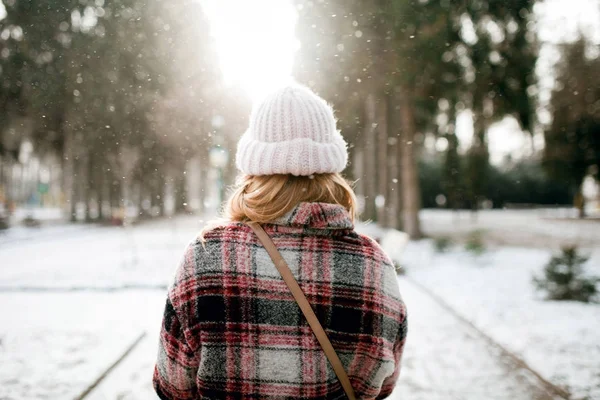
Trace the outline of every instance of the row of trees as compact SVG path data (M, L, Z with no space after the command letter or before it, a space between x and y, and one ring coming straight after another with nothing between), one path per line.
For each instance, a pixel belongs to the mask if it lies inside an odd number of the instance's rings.
M25 139L34 143L36 154L60 154L63 186L71 207L84 203L87 219L95 207L101 219L130 201L163 210L165 184L175 188L177 210L186 204L185 168L193 157L206 167L209 149L216 145L234 149L236 138L243 130L250 105L235 88L223 89L215 55L199 3L150 0L46 0L35 2L4 0L7 15L0 23L0 190L9 195L13 166L18 164L19 150ZM446 140L447 147L442 156L440 189L451 208L466 207L476 209L484 198L489 198L488 180L494 178L494 170L490 168L486 134L490 125L510 114L528 134L534 131L537 86L534 73L538 47L532 10L535 0L488 1L408 0L293 0L299 14L297 35L302 45L296 57L294 76L314 89L335 105L341 129L350 144L351 164L347 175L357 180L357 190L365 200L363 217L391 227L402 228L416 238L420 235L418 212L422 204L419 171L420 152L426 133ZM554 119L545 131L544 166L553 178L566 180L576 192L586 174L599 163L600 62L584 39L564 47L562 61L556 70L557 82L549 107ZM474 138L467 154L460 154L456 128L457 114L468 109L473 115ZM201 168L199 188L206 188L206 168Z
M534 69L537 54L535 36L530 23L533 4L532 0L450 2L445 0L335 1L308 1L298 0L300 13L299 34L302 45L298 75L330 100L340 112L341 127L354 145L352 151L357 173L368 177L359 183L359 190L366 196L365 217L377 220L384 224L402 228L414 237L420 236L418 214L421 204L417 165L419 145L425 132L432 132L448 140L445 165L445 177L450 205L455 207L464 195L474 208L479 202L488 167L487 128L495 121L507 115L514 115L524 130L530 130L534 108L527 88L535 84ZM466 108L472 110L474 123L474 141L469 153L469 161L464 171L458 161L458 141L455 131L456 113ZM463 174L468 176L469 194L458 193L458 177Z
M209 148L214 145L233 145L226 133L240 130L248 105L240 103L239 96L228 98L222 86L214 52L209 39L208 27L198 3L131 0L47 0L36 2L9 0L4 2L7 16L0 22L0 180L6 196L10 196L11 167L17 162L20 145L25 139L34 142L37 154L56 153L62 156L63 191L68 197L72 216L76 203L85 204L86 220L95 203L101 218L109 217L113 208L121 208L132 201L162 210L165 183L174 186L178 211L186 205L185 178L186 163L194 156L206 164ZM200 178L206 187L206 168L202 168Z
M448 145L443 157L441 188L450 208L469 207L475 210L486 196L493 171L489 164L487 133L489 126L507 116L515 117L526 134L534 135L537 85L535 71L539 44L533 14L534 0L485 1L481 0L452 2L445 0L385 0L353 1L343 0L315 1L296 0L299 11L298 35L302 44L296 70L297 76L330 100L338 111L341 127L351 143L354 178L358 178L358 191L365 197L364 217L392 227L400 227L416 238L420 235L418 212L421 206L418 167L419 152L426 133L445 139ZM567 180L574 192L580 193L581 183L590 166L598 164L598 112L600 106L598 61L583 57L584 39L578 43L566 45L557 74L557 88L553 93L550 109L554 116L553 123L546 131L546 147L544 165L551 178ZM471 147L463 158L458 152L459 143L456 133L456 116L467 108L473 115L474 135Z
M572 199L572 188L567 181L552 179L543 168L539 160L527 159L499 166L490 165L487 174L487 178L482 187L482 196L487 200L482 204L486 207L502 208L507 207L519 208L543 205L549 207L569 204ZM446 206L448 202L445 180L446 173L443 158L427 156L422 158L418 166L422 204L424 208L433 208ZM457 190L462 193L467 193L469 184L464 175L459 177ZM469 156L460 154L458 163L463 171L468 167Z
M582 36L578 41L561 46L562 58L557 66L556 83L551 96L550 107L552 114L552 121L545 131L545 145L543 163L551 175L566 182L575 190L575 204L579 209L580 217L585 216L585 199L582 192L582 182L589 173L599 178L600 157L600 45L591 43Z

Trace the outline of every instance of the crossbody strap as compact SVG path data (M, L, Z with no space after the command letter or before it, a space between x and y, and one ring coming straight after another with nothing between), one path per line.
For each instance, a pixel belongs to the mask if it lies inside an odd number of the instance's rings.
M313 332L320 344L343 388L347 396L351 400L356 400L355 394L345 370L325 331L324 330L305 296L285 261L269 236L264 230L260 224L255 222L249 222L248 224L253 230L263 245L292 294L299 306Z

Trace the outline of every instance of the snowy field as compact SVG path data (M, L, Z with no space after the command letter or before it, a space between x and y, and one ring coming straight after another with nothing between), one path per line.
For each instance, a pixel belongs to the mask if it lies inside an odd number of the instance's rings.
M99 377L125 350L140 335L159 323L164 302L164 293L159 291L142 291L129 290L120 292L108 292L0 293L0 315L3 321L0 331L0 399L24 399L74 399ZM150 377L145 375L145 380L149 381ZM156 343L154 334L151 340ZM150 359L155 355L154 349Z
M36 229L21 228L0 236L0 393L0 399L74 399L90 385L142 334L147 334L136 348L85 399L155 399L150 383L165 290L185 246L205 222L195 217L177 217L130 227L58 226ZM523 358L547 379L572 391L574 399L600 399L600 306L593 304L545 302L536 297L531 285L531 274L540 270L550 255L550 248L494 247L478 258L465 253L458 245L447 253L435 254L429 241L409 243L402 258L410 279L398 278L409 310L409 336L399 385L393 399L530 400L555 399L532 374L516 365L469 326L448 312L410 280L415 280L437 295L493 338ZM453 215L425 211L424 228L441 232ZM523 231L536 218L528 215L524 224L511 210L506 216ZM589 266L599 274L600 254L596 250ZM378 235L382 231L371 225L360 225L362 230ZM497 215L479 219L491 222L487 229L493 233ZM576 228L569 232L567 240L578 235ZM596 224L584 231L592 234ZM537 235L537 226L529 235Z
M548 380L570 391L573 399L600 399L600 305L566 301L562 302L546 301L535 292L531 281L534 274L539 275L553 253L549 250L508 247L493 248L478 257L468 253L458 246L443 254L435 254L431 241L411 242L403 255L403 263L409 276L440 297L459 313L504 346L522 358ZM592 255L587 264L588 272L600 277L600 250L586 252Z
M554 248L569 244L576 244L581 247L600 248L600 218L581 220L574 218L575 210L571 209L498 210L488 210L478 212L476 217L469 211L452 212L445 210L426 209L420 213L422 227L425 234L433 237L446 236L458 240L462 240L474 231L482 232L487 242L491 244L523 247Z
M14 228L0 235L0 317L3 322L0 329L0 399L74 399L112 364L141 333L148 333L143 342L152 341L156 344L156 330L160 324L167 283L171 278L185 247L202 225L204 221L191 217L177 217L126 228L76 225L57 226L53 225L36 229ZM153 349L150 360L156 355Z

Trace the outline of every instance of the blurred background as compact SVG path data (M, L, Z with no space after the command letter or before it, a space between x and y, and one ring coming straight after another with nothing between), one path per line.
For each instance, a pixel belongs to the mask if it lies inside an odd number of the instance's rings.
M345 175L354 182L361 206L357 229L378 239L398 266L400 286L410 311L410 330L402 374L394 399L600 399L600 311L598 289L600 265L600 3L596 0L253 0L1 0L0 5L0 317L0 399L152 399L151 378L159 325L167 286L185 246L218 211L236 177L235 146L246 126L252 103L272 89L293 79L310 87L333 105L351 156ZM405 247L403 231L412 239Z

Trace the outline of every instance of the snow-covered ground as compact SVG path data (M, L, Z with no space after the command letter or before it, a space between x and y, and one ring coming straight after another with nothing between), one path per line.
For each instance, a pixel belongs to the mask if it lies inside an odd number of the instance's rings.
M440 254L435 252L432 240L411 242L396 259L405 269L408 275L444 301L461 315L502 345L523 359L547 380L570 391L573 399L600 399L600 304L591 303L545 301L540 293L535 292L531 277L540 274L552 255L566 245L578 245L583 253L591 256L586 266L590 275L600 276L600 220L573 220L571 210L559 209L540 210L491 210L479 212L476 220L467 210L456 213L442 210L425 210L420 213L424 233L434 237L447 237L456 244L447 252ZM474 231L479 231L488 248L484 254L477 257L465 251L463 243ZM372 224L362 224L360 229L382 240L383 245L389 232ZM385 248L393 256L399 252L394 244Z
M575 399L600 399L600 304L587 304L576 302L545 301L540 294L535 292L532 283L532 275L541 274L543 267L551 257L552 251L548 249L533 249L510 247L493 248L477 258L457 246L446 253L436 254L431 241L409 243L402 258L402 262L409 276L440 297L459 313L498 342L522 358L548 380L569 390ZM588 251L592 256L587 264L588 272L600 276L600 250Z
M543 390L530 372L518 368L509 360L503 357L496 348L492 347L475 332L456 318L446 312L423 292L405 279L400 277L399 281L403 295L409 309L410 336L405 349L402 372L397 388L389 399L396 400L482 400L550 400L555 399ZM152 373L156 348L156 333L152 333L119 368L114 371L90 396L90 400L110 400L117 399L140 400L155 399L149 379Z
M103 293L94 292L38 293L0 293L0 361L0 399L22 400L45 399L72 399L77 397L109 367L141 333L159 325L165 294L159 291L130 291Z
M128 227L105 227L93 226L86 228L81 225L41 228L36 235L36 229L28 229L22 240L17 240L9 236L4 240L0 237L0 289L20 290L24 289L81 290L92 288L114 289L132 287L165 286L171 277L169 273L177 264L185 246L202 227L204 221L194 217L174 217L174 218L144 223Z
M475 331L450 314L423 292L401 276L399 279L400 289L407 306L409 318L409 332L403 359L403 367L397 387L390 398L394 400L484 400L550 400L555 398L542 388L537 380L529 371L519 368L496 348L490 345Z
M12 217L13 222L19 223L27 217L31 217L37 220L45 222L56 222L65 221L67 218L67 216L64 209L57 207L42 207L36 206L32 207L25 206L16 208L13 216Z
M437 210L427 209L420 212L422 229L425 234L431 236L446 236L458 240L462 240L471 233L475 231L482 232L485 240L496 245L521 246L544 248L555 248L567 244L575 244L582 247L593 247L600 248L600 219L589 219L579 220L573 217L573 209L496 210L487 210L478 212L476 217L469 211L452 212L447 210Z
M205 223L197 217L178 217L128 227L67 226L23 230L22 234L0 236L0 399L72 399L98 378L143 331L148 334L134 350L90 395L89 399L154 399L150 382L166 285L173 273L185 246ZM476 259L457 248L440 255L434 253L429 241L409 243L402 260L410 277L434 292L495 339L519 355L552 382L568 386L578 397L599 398L600 374L599 305L545 302L535 297L531 284L531 273L540 270L550 255L550 250L499 247ZM400 278L401 289L408 305L410 329L402 376L393 398L425 399L510 400L551 399L531 374L513 365L471 328L453 316L408 280ZM361 225L360 229L378 236L382 231L371 225ZM590 263L598 273L599 255L596 251ZM432 219L443 225L446 217L439 215ZM432 226L425 211L424 226ZM495 225L497 216L488 219Z
M35 228L12 228L0 237L0 376L0 399L72 399L81 393L109 367L142 332L147 332L147 336L142 342L156 341L156 333L164 304L166 287L178 263L185 246L202 227L203 221L193 217L176 217L125 228L78 225L64 225ZM149 358L154 359L154 349Z

